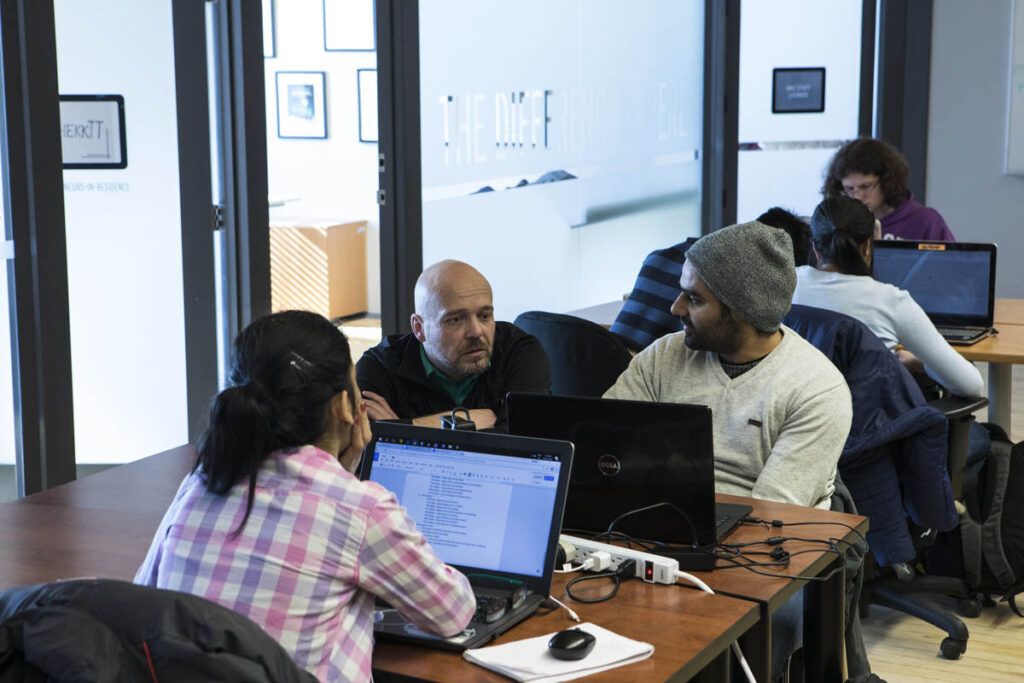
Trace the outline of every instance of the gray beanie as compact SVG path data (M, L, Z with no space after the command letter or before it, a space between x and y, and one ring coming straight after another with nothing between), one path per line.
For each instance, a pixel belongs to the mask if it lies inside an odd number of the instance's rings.
M755 221L727 227L707 235L695 242L686 253L686 259L715 296L739 316L759 330L771 333L779 329L782 318L790 309L796 281L792 241L785 231Z

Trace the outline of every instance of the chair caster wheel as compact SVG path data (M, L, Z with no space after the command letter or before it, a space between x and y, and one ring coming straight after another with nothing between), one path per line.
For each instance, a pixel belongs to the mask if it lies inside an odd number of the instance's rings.
M982 607L980 599L976 598L969 598L958 601L957 612L962 616L968 618L976 618L981 615Z
M948 637L943 639L940 648L941 653L945 659L956 660L966 651L967 647L966 641L956 640Z

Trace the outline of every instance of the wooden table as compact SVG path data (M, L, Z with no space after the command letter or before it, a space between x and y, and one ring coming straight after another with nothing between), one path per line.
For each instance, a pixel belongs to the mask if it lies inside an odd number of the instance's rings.
M0 505L0 589L77 577L105 577L131 581L144 559L156 530L182 479L194 464L195 453L191 446L182 446L11 502Z
M144 558L154 534L184 475L192 469L195 456L192 446L183 446L0 506L0 589L83 576L97 576L131 580ZM792 562L775 576L757 576L741 569L722 569L698 574L720 595L708 595L686 585L656 586L633 580L624 584L615 600L593 605L572 603L581 617L629 637L655 644L654 657L630 666L629 677L657 680L698 676L718 680L727 666L729 644L740 638L747 658L763 680L770 666L770 615L806 583L794 577L818 576L831 570L832 556L817 547L814 553L794 556ZM842 625L842 573L830 582L812 585L805 600L805 659L813 680L840 680L843 666ZM375 652L375 667L391 672L441 680L502 680L450 653L382 642ZM754 515L766 519L844 521L862 529L867 526L864 518L728 496L717 496L721 500L754 504ZM559 630L571 624L562 609L528 619L500 639L519 639ZM744 524L728 540L743 543L789 532ZM806 526L797 535L806 538L843 537L850 534L840 527ZM612 670L594 680L622 680L622 671ZM785 546L791 553L814 545L788 541ZM553 590L561 592L566 578L558 575ZM604 586L592 586L585 590L604 590Z
M953 346L966 360L988 362L989 421L998 424L1011 435L1012 393L1012 377L1013 365L1024 363L1024 299L997 299L995 304L994 325L998 333L970 346Z
M788 566L781 568L758 568L762 572L778 576L765 576L740 568L725 568L729 565L721 560L714 572L692 572L718 593L751 600L760 605L762 618L741 643L749 661L767 662L769 668L755 672L759 680L768 680L770 669L770 615L804 587L804 664L808 681L842 681L846 679L845 644L845 594L844 573L838 570L829 580L812 582L798 578L824 577L842 565L836 553L825 552L823 541L833 538L848 542L855 540L856 534L835 522L849 525L862 535L867 532L868 521L865 517L747 498L717 494L716 501L751 504L754 508L751 516L766 520L780 520L784 522L825 522L804 526L774 528L742 523L725 541L729 543L747 543L775 536L798 537L814 541L787 541L781 545L792 555ZM756 546L750 550L770 550L772 546ZM796 554L806 550L813 552Z
M710 680L722 680L728 665L729 646L757 623L759 611L756 603L731 597L708 594L682 586L653 585L634 580L622 584L616 598L597 604L569 603L583 621L596 623L621 635L655 645L654 654L646 660L591 676L586 680L603 681L690 679L696 676ZM508 679L465 661L460 654L394 642L378 641L375 645L373 661L375 676L384 681L385 676L449 682L470 681L504 681ZM497 639L494 645L552 633L574 625L564 609L536 614ZM610 587L608 582L595 580L590 588L581 583L572 590L584 596L602 594ZM551 594L562 595L567 579L566 575L556 575Z
M770 615L805 586L804 657L807 681L842 681L846 679L844 628L845 584L842 570L825 582L811 583L800 578L824 576L840 565L836 554L823 551L821 543L789 541L782 544L791 554L810 549L808 554L795 554L786 568L759 570L776 576L759 576L741 568L726 569L723 562L714 572L691 572L717 592L714 596L704 594L682 581L679 586L652 585L633 580L624 584L614 600L594 605L568 602L587 621L592 621L627 636L656 645L652 660L597 675L593 680L664 680L670 676L684 681L698 671L709 680L722 680L722 659L729 641L739 636L742 649L759 682L769 680L771 644ZM380 641L376 646L374 664L379 672L434 681L507 680L465 662L457 654ZM753 516L769 520L812 522L843 522L866 534L868 520L863 517L719 494L718 501L753 504ZM774 528L744 524L726 540L739 543L759 541L772 536L797 536L808 539L853 539L855 533L835 524ZM563 610L539 617L532 617L497 640L495 644L546 634L572 625ZM755 608L759 618L749 624L745 615L730 627L727 622L734 617L732 604L711 616L705 613L711 599L721 599L736 598ZM551 593L560 597L566 578L557 575ZM636 625L631 619L642 618Z
M0 590L78 577L102 577L131 581L143 561L163 514L141 513L126 514L122 511L13 503L2 503L0 510Z
M1000 298L996 298L994 308L994 321L996 328L1001 324L1024 324L1024 299Z

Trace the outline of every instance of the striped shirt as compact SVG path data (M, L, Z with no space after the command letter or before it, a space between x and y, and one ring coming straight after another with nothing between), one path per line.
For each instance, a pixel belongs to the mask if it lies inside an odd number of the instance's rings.
M646 257L633 288L616 319L610 327L610 331L628 339L634 350L642 350L659 338L682 329L681 321L670 310L674 302L681 292L680 278L686 252L695 240L690 240L667 248L654 251Z
M186 476L158 529L147 556L136 575L135 583L195 594L228 607L252 619L280 643L301 666L324 681L371 680L374 596L381 596L424 631L454 636L467 624L476 607L468 579L439 560L392 493L372 482L362 482L345 470L333 456L312 446L270 454L259 469L253 509L240 535L231 537L245 513L249 480L243 480L222 497L208 492L197 473Z

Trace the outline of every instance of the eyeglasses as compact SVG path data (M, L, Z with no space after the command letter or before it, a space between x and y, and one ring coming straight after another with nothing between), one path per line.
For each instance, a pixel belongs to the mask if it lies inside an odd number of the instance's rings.
M878 186L880 179L876 178L874 181L867 183L863 183L859 185L842 185L843 192L846 196L853 197L861 193L866 193Z

